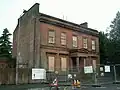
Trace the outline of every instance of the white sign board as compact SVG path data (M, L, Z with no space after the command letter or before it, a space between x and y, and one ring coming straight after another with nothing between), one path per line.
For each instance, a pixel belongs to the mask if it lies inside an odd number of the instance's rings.
M37 79L46 79L46 70L44 69L37 68L33 68L32 71L32 80Z
M72 79L72 75L70 74L68 74L68 79Z
M104 73L99 74L102 76L104 76Z
M100 71L103 71L103 67L100 67Z
M105 66L105 72L110 72L110 66Z
M76 77L76 74L72 75L75 77Z
M92 66L85 66L84 68L84 72L85 74L88 73L93 73L93 69Z

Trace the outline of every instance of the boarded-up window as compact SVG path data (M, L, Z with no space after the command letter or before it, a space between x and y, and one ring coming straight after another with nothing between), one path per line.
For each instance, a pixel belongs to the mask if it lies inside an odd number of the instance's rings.
M74 36L72 37L73 41L73 47L77 47L77 36Z
M95 40L92 40L92 50L95 50Z
M49 30L49 38L48 42L52 44L55 43L55 31L53 30Z
M67 59L65 57L61 57L61 69L62 71L66 71L67 67Z
M48 59L49 71L54 71L55 58L54 56L49 56Z
M66 45L66 33L61 33L61 45Z
M93 68L96 69L96 60L93 60Z
M86 66L86 59L84 57L83 61L84 59L84 66Z
M83 48L87 49L88 47L87 42L87 38L84 38L83 41Z

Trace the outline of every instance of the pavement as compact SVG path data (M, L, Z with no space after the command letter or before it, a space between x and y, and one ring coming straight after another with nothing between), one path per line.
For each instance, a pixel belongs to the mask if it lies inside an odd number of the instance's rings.
M41 84L27 84L25 85L6 85L8 86L4 85L0 86L0 90L55 90L55 88L53 87L51 88L47 86L49 85ZM120 90L120 84L114 84L110 83L108 84L101 84L101 86L95 87L94 87L91 85L82 85L81 88L76 89L79 90ZM71 86L67 85L65 86L61 85L60 87L59 85L59 90L73 90Z

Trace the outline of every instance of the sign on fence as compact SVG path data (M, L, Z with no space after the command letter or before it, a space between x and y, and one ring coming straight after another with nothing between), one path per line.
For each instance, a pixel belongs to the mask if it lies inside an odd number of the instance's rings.
M110 72L110 66L105 66L105 72Z
M92 66L85 66L84 68L84 72L85 74L89 73L93 73L93 69Z
M46 70L45 69L33 68L32 69L32 80L37 79L46 79Z
M68 74L68 79L72 79L72 74Z
M100 71L103 71L104 70L103 67L100 67Z

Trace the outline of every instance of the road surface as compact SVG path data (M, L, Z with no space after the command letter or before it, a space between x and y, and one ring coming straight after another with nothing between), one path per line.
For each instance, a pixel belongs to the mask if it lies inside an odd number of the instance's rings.
M88 86L82 86L81 89L76 89L79 90L120 90L120 85L115 85L112 84L108 85L104 85L100 87L96 87ZM32 89L26 89L29 90L49 90L51 89L47 87L44 88L38 88L34 89L36 88ZM59 86L59 90L74 90L72 89L70 88L72 87L67 87L68 88L64 89L65 87L61 86L60 88ZM50 90L55 90L54 88Z
M107 85L103 85L100 87L84 86L82 86L81 89L76 89L79 90L120 90L120 84L117 85L113 84L109 84ZM12 87L10 86L9 88L5 86L6 87L1 87L0 85L0 90L55 90L55 88L51 89L49 88L51 87L42 87L36 88L37 87L32 87L26 88L28 87L24 88L26 87L19 87L19 85L16 89L16 87ZM64 86L60 86L59 89L60 90L74 90L69 86L65 89L65 87Z

